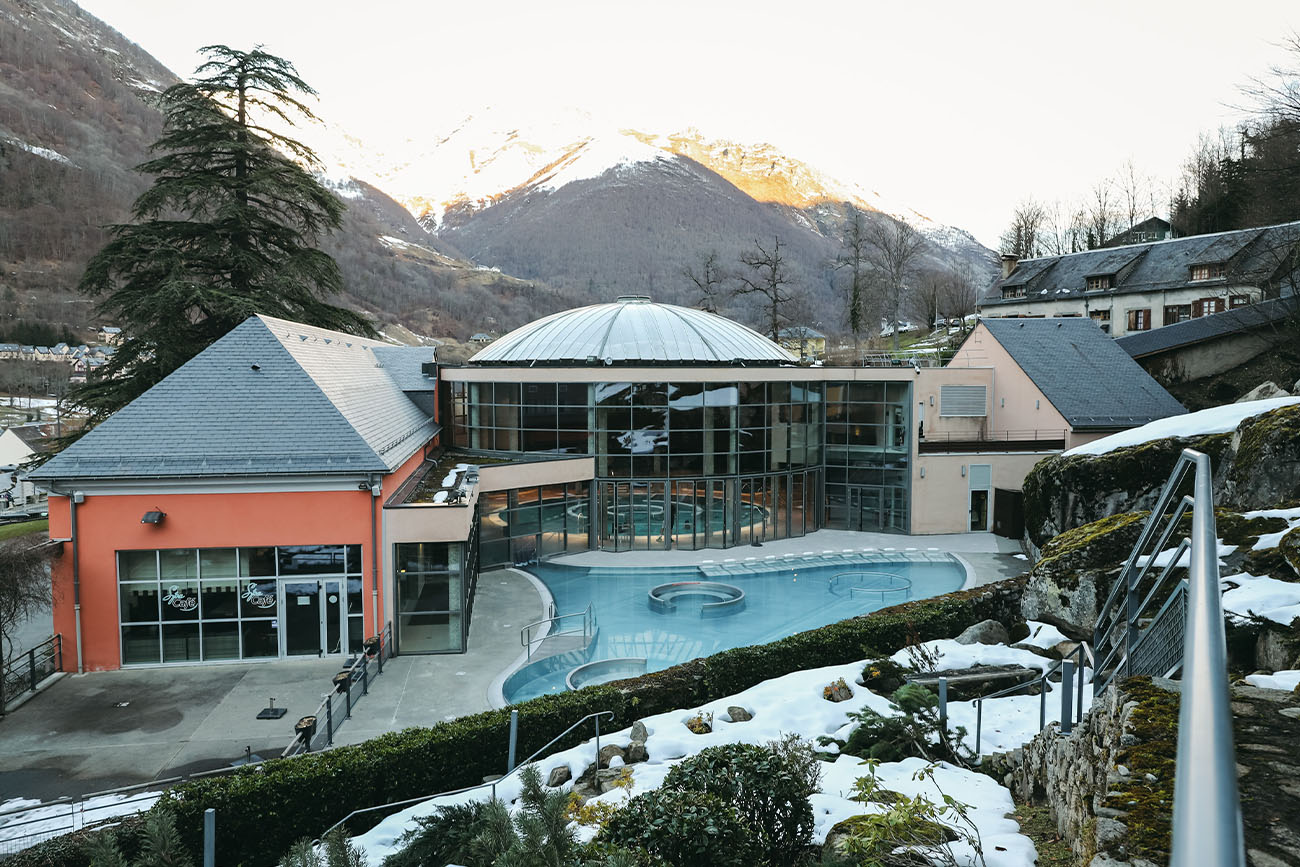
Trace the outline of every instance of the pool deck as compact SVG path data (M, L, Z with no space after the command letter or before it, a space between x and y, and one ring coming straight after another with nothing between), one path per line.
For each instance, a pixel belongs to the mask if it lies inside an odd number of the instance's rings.
M988 533L918 536L833 530L821 530L803 537L765 542L758 546L740 546L728 549L611 552L591 551L557 557L550 561L559 565L621 567L673 567L697 566L709 561L719 564L727 560L742 562L750 558L762 560L770 556L831 553L868 548L883 550L951 553L970 566L974 576L971 587L1016 576L1028 570L1030 562L1014 557L1022 552L1018 542Z

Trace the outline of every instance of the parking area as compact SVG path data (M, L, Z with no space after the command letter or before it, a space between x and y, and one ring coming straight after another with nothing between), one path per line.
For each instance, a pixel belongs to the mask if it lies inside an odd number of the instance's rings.
M314 713L340 667L340 658L309 658L270 662L139 668L65 676L0 721L0 802L15 796L47 800L226 767L249 751L264 758L278 756L293 736L293 724L301 716ZM523 574L509 570L484 574L479 583L467 654L398 657L391 659L336 736L336 743L355 743L388 732L489 709L488 690L493 679L520 655L519 629L542 616L541 596ZM257 720L256 715L272 698L289 712L280 720Z

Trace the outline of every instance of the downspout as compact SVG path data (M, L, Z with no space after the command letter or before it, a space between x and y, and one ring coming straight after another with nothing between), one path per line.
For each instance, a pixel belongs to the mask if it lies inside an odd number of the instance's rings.
M379 586L379 567L378 544L378 510L377 503L380 493L379 483L372 474L370 478L371 508L371 522L372 578L372 611L373 635L377 636L381 635L378 610Z
M77 532L77 505L80 499L84 499L84 493L73 491L68 493L70 512L70 533L72 544L72 560L74 591L75 640L76 648L77 670L78 675L84 673L82 638L82 625L79 580L79 542Z

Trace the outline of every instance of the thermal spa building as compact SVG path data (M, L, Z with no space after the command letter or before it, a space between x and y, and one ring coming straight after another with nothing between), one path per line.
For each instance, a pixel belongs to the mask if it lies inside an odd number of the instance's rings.
M919 534L994 531L1018 537L1020 482L1037 459L1097 436L1184 410L1089 320L1002 320L979 324L947 367L832 368L801 365L780 346L735 322L696 310L628 298L545 317L500 338L459 367L437 365L432 348L399 347L262 316L252 317L30 476L50 492L50 537L65 542L55 566L55 621L70 669L344 654L392 622L399 652L462 652L479 570L584 550L723 549L802 535L824 528Z

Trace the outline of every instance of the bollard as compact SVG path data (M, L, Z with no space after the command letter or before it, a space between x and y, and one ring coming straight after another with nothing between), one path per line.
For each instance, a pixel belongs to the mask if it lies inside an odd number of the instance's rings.
M1067 660L1062 663L1061 727L1061 733L1068 735L1071 731L1073 713L1072 708L1074 668L1074 661Z
M515 768L517 744L518 726L518 709L512 709L510 719L508 750L508 758L506 774L510 774Z
M327 717L327 746L333 746L332 735L334 730L332 702L333 696L328 696L325 702ZM308 751L310 751L310 740L308 743Z
M215 848L216 822L215 809L207 808L204 812L204 826L203 867L215 867Z
M940 728L946 731L947 727L947 678L942 676L938 678L938 697L939 719Z

